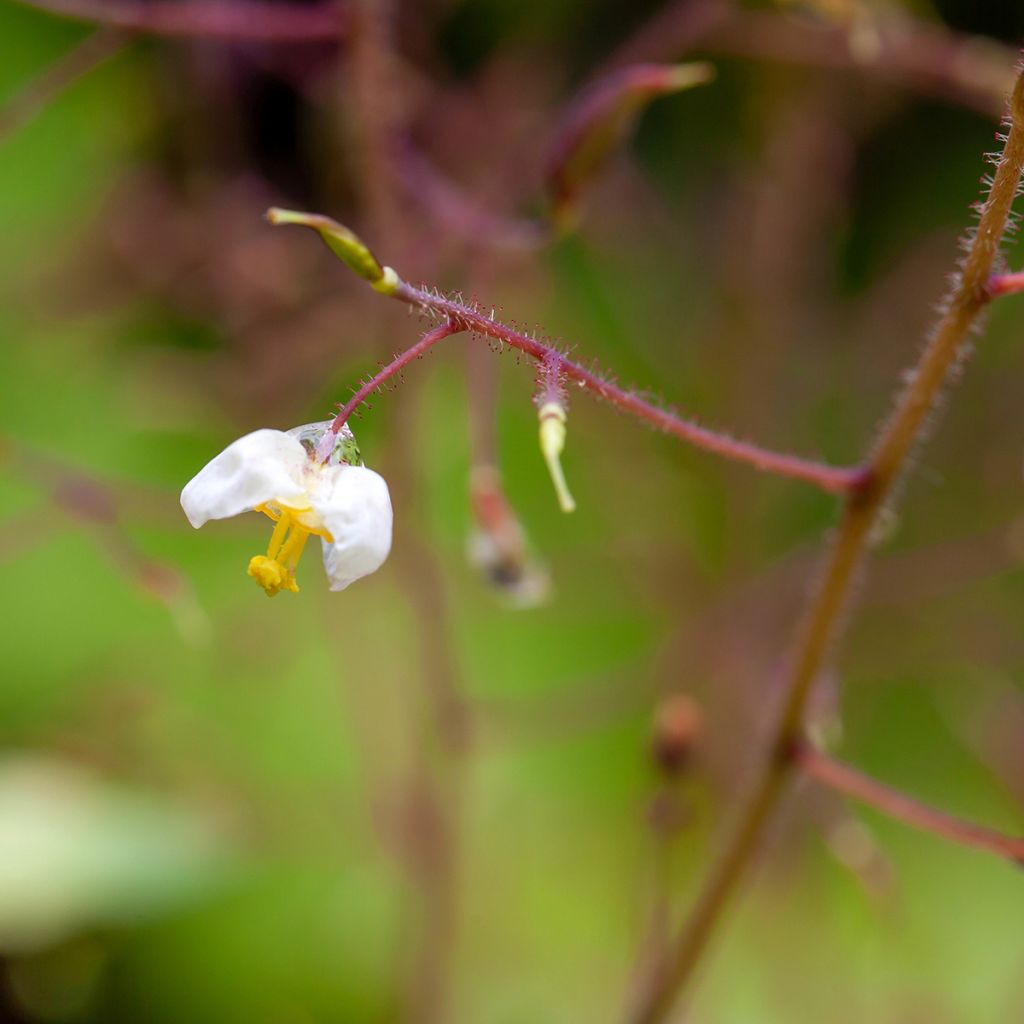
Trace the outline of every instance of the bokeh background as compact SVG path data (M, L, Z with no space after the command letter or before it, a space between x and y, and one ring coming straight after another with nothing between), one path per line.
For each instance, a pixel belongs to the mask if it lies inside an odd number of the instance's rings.
M858 459L919 348L956 258L1024 27L1024 12L1005 2L739 4L413 0L340 9L341 43L284 44L122 34L4 1L0 6L0 495L3 499L0 606L0 965L3 1021L250 1024L618 1021L638 976L699 883L763 723L837 503L809 487L719 462L574 394L566 466L579 511L560 514L537 448L532 369L473 340L448 341L354 422L365 460L389 479L396 515L394 555L378 574L329 595L314 553L301 566L301 593L268 601L244 574L268 533L255 514L191 531L177 504L182 484L237 435L324 419L362 377L419 336L420 320L364 287L308 232L271 229L260 217L272 203L323 211L355 227L404 277L460 291L704 421L772 446L847 463ZM1024 791L1024 533L1023 300L1003 299L878 545L843 649L814 709L812 728L843 759L950 811L1019 832ZM892 823L807 784L795 786L747 888L718 935L684 1018L694 1022L1014 1022L1024 1015L1021 875L1014 866ZM588 187L579 230L550 241L527 220L544 215L544 154L569 100L595 75L626 60L693 57L715 63L714 84L653 103L628 144ZM476 531L469 478L490 464L530 546L489 574L466 555ZM667 764L658 722L686 738L686 758Z

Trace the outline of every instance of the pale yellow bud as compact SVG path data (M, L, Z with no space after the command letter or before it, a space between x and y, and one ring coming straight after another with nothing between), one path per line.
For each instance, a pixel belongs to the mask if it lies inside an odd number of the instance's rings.
M294 211L275 207L267 210L266 219L273 225L296 225L310 228L316 231L331 251L357 274L383 294L393 294L401 281L393 269L382 267L368 246L353 232L345 226L323 215Z
M560 460L566 437L566 412L561 404L554 402L547 402L539 410L540 427L539 431L540 447L548 468L561 510L567 513L575 510L575 502L567 486Z

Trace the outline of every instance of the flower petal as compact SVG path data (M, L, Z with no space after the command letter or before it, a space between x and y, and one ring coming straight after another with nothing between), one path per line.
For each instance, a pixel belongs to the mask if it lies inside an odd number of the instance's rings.
M298 440L281 431L262 428L236 440L206 465L184 488L181 495L181 505L192 526L198 529L209 520L230 517L269 501L296 499L305 493L304 474L308 460L306 452Z
M330 480L330 486L321 488L313 498L313 507L334 539L333 543L323 540L324 565L332 591L340 591L356 580L377 570L385 561L391 546L393 513L387 484L380 475L364 467L342 465L325 471L321 479Z

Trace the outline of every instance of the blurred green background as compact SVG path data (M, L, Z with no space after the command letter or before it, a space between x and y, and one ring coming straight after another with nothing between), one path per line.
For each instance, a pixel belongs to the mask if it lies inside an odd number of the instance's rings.
M0 984L3 1021L563 1023L618 1020L646 957L699 884L763 721L836 504L812 488L718 462L574 394L565 464L579 511L560 515L537 448L532 369L464 338L446 343L354 422L365 460L391 483L396 546L385 568L341 594L329 594L314 553L303 561L300 593L268 601L244 574L268 533L255 514L190 530L177 502L182 485L241 433L323 419L363 376L418 337L419 321L355 281L310 234L271 230L260 217L272 202L319 210L353 225L404 277L462 291L705 422L771 446L848 463L859 457L926 333L975 198L1024 14L999 0L901 7L817 2L741 11L733 32L663 53L667 31L635 56L711 58L718 80L646 110L631 142L589 189L580 231L530 252L501 247L409 173L403 154L414 145L464 197L506 217L539 212L545 143L571 95L660 9L653 3L400 2L363 11L341 46L100 37L110 57L49 97L53 70L93 29L4 1L0 6L0 285L3 577L0 641ZM1019 833L1024 782L1024 536L1023 299L1001 301L885 536L812 723L842 758L947 810ZM697 1022L1011 1022L1024 1016L1021 876L1013 866L908 829L800 784L708 957L685 1019ZM470 466L493 458L550 598L518 609L468 559ZM989 77L982 86L946 88L959 64L942 58L933 76L888 64L878 41L950 30ZM650 752L656 710L681 694L703 713L686 769L668 779Z

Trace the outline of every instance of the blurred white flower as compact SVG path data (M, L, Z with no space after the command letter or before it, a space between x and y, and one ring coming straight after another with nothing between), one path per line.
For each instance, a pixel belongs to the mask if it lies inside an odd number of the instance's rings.
M344 428L329 459L323 463L314 453L329 424L320 422L283 432L264 428L236 440L204 467L183 489L180 502L191 524L197 529L209 520L231 517L246 511L261 511L276 523L265 555L256 555L250 560L248 572L270 597L285 589L298 593L295 571L309 535L321 537L324 566L333 592L380 568L390 551L392 531L392 509L387 485L380 475L362 466L352 433Z
M111 925L133 923L202 898L209 889L227 879L233 865L219 825L194 808L164 801L153 794L104 781L76 765L51 756L27 753L5 755L0 761L0 954L25 953L44 949Z

